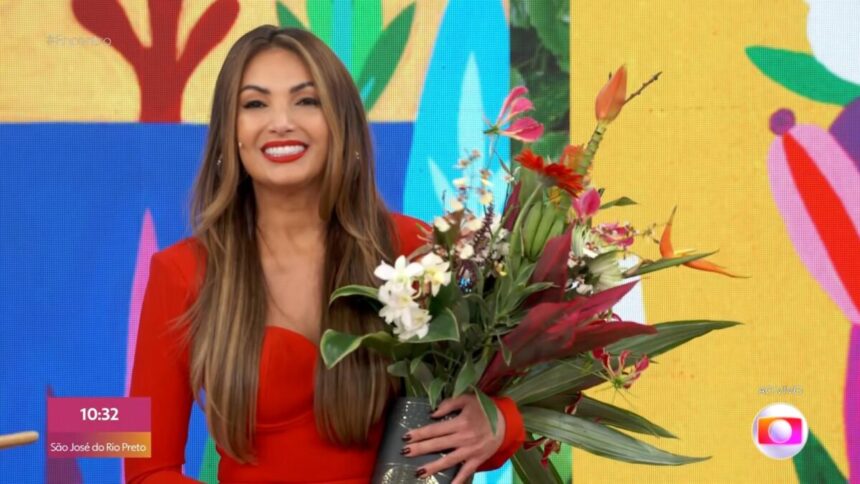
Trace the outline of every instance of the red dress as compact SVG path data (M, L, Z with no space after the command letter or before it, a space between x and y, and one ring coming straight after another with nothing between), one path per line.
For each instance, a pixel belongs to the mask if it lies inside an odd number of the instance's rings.
M325 441L317 431L313 412L314 376L318 347L303 335L281 327L267 326L262 348L254 445L257 458L256 465L241 464L217 449L221 456L217 478L222 483L268 482L357 484L369 482L383 428L382 420L372 427L368 446L344 447ZM167 323L184 313L194 300L200 278L198 259L202 246L194 239L186 239L152 256L149 280L142 306L130 395L151 397L152 409L151 459L124 459L127 482L163 484L197 482L181 474L193 397L189 381L189 349L179 343L175 333L167 335ZM496 454L481 466L481 471L499 467L519 448L525 437L522 419L513 401L497 397L496 402L506 419L505 439ZM393 217L399 240L399 253L407 255L422 244L417 226L423 222L396 213Z

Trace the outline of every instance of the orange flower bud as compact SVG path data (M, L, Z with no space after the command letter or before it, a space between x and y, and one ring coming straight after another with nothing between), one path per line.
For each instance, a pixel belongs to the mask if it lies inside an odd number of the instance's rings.
M626 101L627 75L625 66L621 66L611 77L609 81L603 86L596 99L595 106L595 113L597 121L606 122L610 122L614 120L620 112Z

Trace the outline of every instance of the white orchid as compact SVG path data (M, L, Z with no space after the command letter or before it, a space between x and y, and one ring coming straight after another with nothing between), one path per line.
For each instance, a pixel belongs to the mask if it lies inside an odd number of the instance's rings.
M377 299L384 304L379 313L380 317L384 318L386 322L390 324L395 323L412 309L418 307L418 303L413 299L414 291L411 286L402 286L389 283L385 283L379 289Z
M403 286L411 286L413 281L423 275L424 269L422 265L414 262L407 264L406 257L401 255L396 260L394 266L388 264L383 262L375 269L374 273L378 278L396 285Z
M462 260L466 260L474 256L475 254L474 248L472 244L468 243L461 243L457 245L456 250L458 257Z
M414 307L404 313L400 319L396 322L393 333L398 336L399 341L405 341L415 336L420 339L427 335L429 329L430 315L427 310L419 307Z
M450 223L443 217L436 217L434 220L434 226L442 233L447 232L451 227Z
M436 296L442 286L450 283L452 275L449 270L450 264L434 253L428 253L421 259L420 263L424 268L423 279L424 283L431 285L431 295Z
M588 269L591 274L595 275L598 279L594 285L597 292L616 286L624 279L618 261L614 252L607 252L587 262Z

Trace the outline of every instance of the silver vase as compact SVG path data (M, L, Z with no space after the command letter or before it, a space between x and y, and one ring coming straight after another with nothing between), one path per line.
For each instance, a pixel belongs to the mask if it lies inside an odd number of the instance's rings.
M444 452L413 457L401 455L401 450L406 444L403 439L404 434L412 430L443 419L431 418L432 409L427 398L421 397L401 397L393 402L387 416L385 427L371 482L375 484L450 484L453 480L460 468L459 464L453 467L424 478L417 478L416 473L419 468L444 456Z

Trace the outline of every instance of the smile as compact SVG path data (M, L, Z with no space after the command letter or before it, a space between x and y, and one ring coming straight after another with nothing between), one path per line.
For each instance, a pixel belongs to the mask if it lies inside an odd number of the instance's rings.
M262 151L265 157L269 160L276 163L287 163L295 161L301 158L307 150L307 146L298 144L290 144L292 145L275 146L264 148Z

